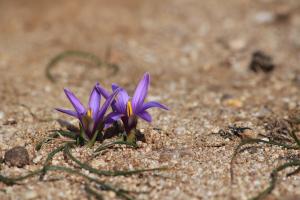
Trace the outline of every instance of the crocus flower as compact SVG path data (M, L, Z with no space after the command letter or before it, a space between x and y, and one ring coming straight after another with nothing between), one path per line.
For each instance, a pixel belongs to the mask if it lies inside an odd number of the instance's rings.
M152 122L152 118L147 109L155 107L167 110L169 109L165 106L155 101L151 101L144 103L148 93L148 89L150 84L150 77L149 73L145 73L135 90L133 97L129 96L125 89L122 88L115 84L112 84L112 91L120 90L112 105L113 112L110 115L112 121L116 120L120 117L124 125L125 130L127 134L134 128L136 128L137 123L137 119L140 118L148 122ZM99 85L95 86L103 96L108 99L110 95L108 91Z
M64 91L67 97L73 106L75 110L76 111L70 110L57 108L56 110L79 119L81 128L84 132L88 139L92 139L96 132L97 131L101 131L105 125L105 123L113 119L110 117L105 117L105 114L115 97L119 90L115 90L111 95L107 96L107 98L105 102L102 106L100 106L101 96L97 90L97 88L96 90L97 84L93 89L90 95L89 102L87 110L80 101L70 90L66 89L64 89Z

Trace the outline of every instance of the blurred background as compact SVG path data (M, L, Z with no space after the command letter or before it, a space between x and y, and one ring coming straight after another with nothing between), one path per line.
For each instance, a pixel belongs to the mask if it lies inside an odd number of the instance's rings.
M0 48L1 72L13 71L16 76L21 75L36 79L43 78L43 71L47 63L55 55L65 50L81 50L91 52L104 60L118 64L122 74L131 70L139 74L146 70L160 76L174 75L178 76L191 75L195 78L200 78L203 70L211 68L224 68L229 67L240 73L246 70L252 53L257 50L265 51L273 56L280 63L284 63L289 67L299 59L300 39L300 19L299 0L229 0L224 3L217 0L206 1L198 0L150 0L117 0L65 1L27 0L10 1L0 0L0 29ZM67 63L56 68L53 73L60 77L62 82L76 82L74 78L94 81L102 79L106 76L105 72L91 67L87 73L85 67L74 67L77 63Z
M49 91L51 87L57 89L64 86L85 87L98 81L105 85L118 79L120 83L129 87L133 87L132 81L138 79L145 71L149 71L155 80L158 79L170 89L178 87L177 83L190 82L185 87L189 88L202 83L209 86L220 85L226 87L223 82L231 82L242 77L257 76L249 72L249 66L254 52L258 51L271 58L272 62L276 63L276 71L280 74L287 77L294 76L298 69L298 65L300 46L300 2L296 0L229 0L224 3L217 0L206 1L198 0L125 0L55 1L23 0L14 1L8 0L0 0L0 67L2 87L1 99L6 99L9 91L24 93L43 90ZM110 68L88 67L85 58L80 62L73 58L59 63L50 71L57 80L57 85L51 84L45 75L45 67L55 55L67 50L77 50L89 52L99 57L103 62L116 64L119 68L119 72L112 78ZM152 81L154 86L159 81ZM26 83L28 87L22 88Z

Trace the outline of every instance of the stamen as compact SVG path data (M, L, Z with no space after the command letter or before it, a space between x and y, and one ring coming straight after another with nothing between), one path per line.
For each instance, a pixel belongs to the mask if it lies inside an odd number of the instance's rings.
M92 118L92 110L90 109L88 109L87 116L91 118Z
M133 114L131 102L129 101L128 100L127 107L127 115L130 116Z

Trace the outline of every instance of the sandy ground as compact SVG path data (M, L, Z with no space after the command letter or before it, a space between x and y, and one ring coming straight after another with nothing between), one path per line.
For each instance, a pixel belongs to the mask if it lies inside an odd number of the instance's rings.
M46 131L60 127L55 120L59 118L73 120L54 111L54 107L70 107L63 93L63 87L71 88L85 103L93 85L98 81L107 87L113 82L117 82L132 92L143 73L147 71L151 73L151 86L149 100L157 100L169 106L171 111L151 110L154 119L152 124L139 123L139 127L145 134L147 142L140 144L140 148L136 150L125 148L112 149L94 160L91 165L100 169L126 169L148 167L169 166L172 170L125 177L103 178L104 180L132 190L150 192L136 195L137 199L248 199L267 186L271 170L283 162L285 157L291 155L299 156L299 152L283 150L279 148L266 146L255 151L247 151L239 155L234 167L236 176L234 184L230 183L229 163L234 149L239 142L240 138L226 139L212 133L233 124L251 127L255 133L265 133L263 118L269 117L286 118L292 110L299 109L300 70L299 66L300 44L300 2L296 0L229 0L225 1L215 0L150 0L52 1L24 0L18 1L0 0L0 156L4 155L5 151L16 145L22 145L28 149L32 163L24 168L10 168L3 163L0 174L7 175L25 174L28 170L40 168L48 152L56 146L57 142L47 145L39 152L34 152L34 145L50 133ZM48 173L47 178L58 178L58 180L40 182L37 177L23 182L27 184L11 186L0 185L0 199L88 199L80 180L76 177L59 173ZM61 62L52 71L57 78L57 83L50 82L45 75L45 66L52 57L62 51L71 49L89 51L120 66L120 70L115 76L110 76L110 70L93 67L73 59ZM287 178L281 175L279 184L268 199L300 199L300 175ZM276 66L273 72L267 74L251 72L248 67L252 53L258 49L271 56ZM90 150L76 148L74 153L83 160ZM54 164L64 163L63 155L59 154L54 160ZM103 192L106 199L114 199L114 194Z

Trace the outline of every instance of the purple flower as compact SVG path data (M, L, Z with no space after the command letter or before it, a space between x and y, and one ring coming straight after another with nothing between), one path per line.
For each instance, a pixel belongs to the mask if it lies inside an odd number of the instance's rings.
M139 83L136 89L132 98L128 94L125 89L122 88L115 84L112 84L112 88L113 92L120 90L115 100L113 101L112 106L113 111L110 115L112 122L120 118L123 122L124 126L126 132L129 133L131 129L135 128L137 124L137 119L138 117L148 122L152 122L152 118L147 109L155 107L167 110L169 109L165 106L155 101L152 101L144 103L145 99L147 96L150 83L150 77L149 73L145 73L143 77ZM97 85L96 88L104 97L108 99L110 95L109 92L99 85Z
M70 90L66 89L64 89L64 91L67 97L73 106L75 110L76 111L57 108L56 110L66 114L77 118L80 122L80 126L84 132L88 139L92 139L96 131L101 131L104 127L107 122L111 121L111 117L105 117L105 114L115 97L119 90L115 90L111 95L107 96L105 103L101 106L100 105L101 100L101 96L97 90L97 88L96 90L98 83L93 89L90 95L89 102L87 110L80 101Z

